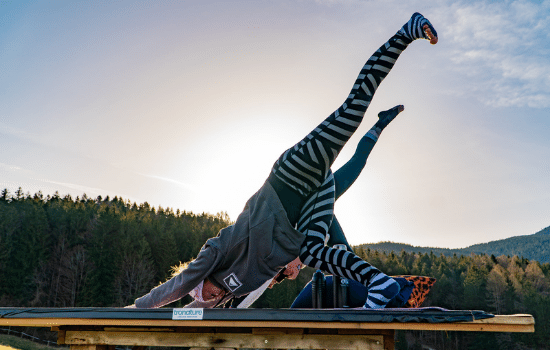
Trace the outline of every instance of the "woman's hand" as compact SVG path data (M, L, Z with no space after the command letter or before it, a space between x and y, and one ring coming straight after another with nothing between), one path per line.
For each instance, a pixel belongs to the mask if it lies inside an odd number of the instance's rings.
M285 268L278 273L273 279L271 283L271 284L267 287L271 289L276 284L280 282L286 278L292 280L296 279L303 265L299 259L300 258L297 258L285 266ZM285 276L283 278L279 278L280 274L281 275Z
M296 279L302 267L302 264L299 258L297 258L285 266L287 267L286 268L283 272L283 276L284 274L288 279L292 280Z

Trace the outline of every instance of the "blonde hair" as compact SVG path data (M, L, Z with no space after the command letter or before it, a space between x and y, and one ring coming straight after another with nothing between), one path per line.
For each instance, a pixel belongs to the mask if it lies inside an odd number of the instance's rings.
M195 260L193 259L189 261L184 263L183 264L180 260L179 265L177 265L171 266L171 278L172 278L184 271L184 270L188 268L189 264Z

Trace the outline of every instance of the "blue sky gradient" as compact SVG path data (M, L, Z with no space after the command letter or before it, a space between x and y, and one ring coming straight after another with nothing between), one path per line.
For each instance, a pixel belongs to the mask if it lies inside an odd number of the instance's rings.
M334 0L230 1L189 0L183 1L0 1L0 187L33 193L108 196L199 213L226 211L235 220L246 201L264 181L277 156L300 139L343 102L365 60L418 10L429 18L439 33L439 43L415 42L405 52L378 91L361 127L336 162L335 169L350 158L360 137L375 123L377 112L402 103L406 109L382 135L357 183L337 202L336 212L351 244L390 240L418 245L455 248L535 232L550 224L550 1L384 1Z

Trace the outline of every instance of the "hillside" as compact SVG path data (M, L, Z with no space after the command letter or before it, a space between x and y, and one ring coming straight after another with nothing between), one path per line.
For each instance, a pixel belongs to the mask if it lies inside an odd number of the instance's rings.
M550 226L534 234L522 236L517 236L491 242L473 245L465 248L455 249L427 247L419 247L401 243L383 242L359 245L365 249L369 248L375 250L387 252L393 251L398 252L404 250L407 252L433 253L438 255L442 254L446 256L458 255L481 254L493 255L498 256L503 255L524 257L530 260L535 260L544 263L550 263Z

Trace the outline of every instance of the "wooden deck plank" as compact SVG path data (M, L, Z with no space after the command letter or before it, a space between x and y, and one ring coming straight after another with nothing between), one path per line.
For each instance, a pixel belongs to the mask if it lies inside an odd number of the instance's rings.
M100 326L111 327L115 326L130 327L240 327L267 328L293 328L366 329L423 330L466 331L499 332L534 332L535 321L531 315L517 314L519 315L498 315L493 318L464 322L435 323L397 322L323 322L283 321L245 321L223 320L172 320L150 319L97 319L75 318L0 318L0 326L8 326L43 327L78 326Z
M108 345L133 346L177 347L236 348L296 349L349 349L384 350L384 337L380 335L345 335L299 334L286 334L282 336L274 334L264 334L204 333L175 333L153 332L112 332L90 331L67 331L65 335L65 344L74 345L91 345L95 344Z

